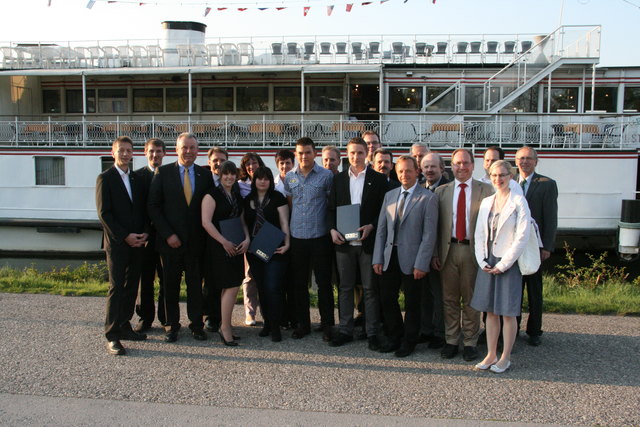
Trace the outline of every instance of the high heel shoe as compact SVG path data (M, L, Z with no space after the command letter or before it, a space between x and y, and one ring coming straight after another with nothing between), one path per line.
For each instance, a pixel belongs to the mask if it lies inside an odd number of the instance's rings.
M489 370L493 364L497 363L498 359L497 358L492 362L485 364L481 362L476 364L474 367L477 370Z
M509 369L512 362L508 361L505 367L501 368L502 367L497 366L497 364L494 364L489 368L491 372L496 373L498 374L503 373Z
M235 340L227 341L224 337L221 331L218 331L220 337L223 344L227 346L238 346L238 344Z

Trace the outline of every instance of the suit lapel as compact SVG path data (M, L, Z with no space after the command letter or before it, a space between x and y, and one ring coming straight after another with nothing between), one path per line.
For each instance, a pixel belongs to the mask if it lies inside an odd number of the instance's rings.
M539 184L539 177L534 171L534 174L532 174L531 179L529 186L527 190L527 194L524 196L527 197L533 194L536 190Z
M130 171L129 175L129 179L132 191L132 197L130 197L123 180L118 170L114 165L113 169L114 175L114 179L117 180L118 184L117 184L124 196L129 202L131 205L132 203L133 191L134 186L133 183L133 175Z
M345 200L348 202L345 204L351 204L350 185L350 178L348 170L347 172L344 176L344 177L345 178L340 181L341 190L345 193L343 193L345 196Z
M361 206L365 204L365 201L369 194L371 190L372 184L372 176L369 168L367 168L365 173L365 177L363 189L361 202Z
M387 211L391 218L392 222L395 222L396 218L397 206L400 191L402 187L398 187L388 192L391 202L387 207Z
M407 218L410 211L415 205L421 197L422 196L421 189L423 189L423 187L417 186L414 190L412 196L406 202L404 208L403 216L401 220L402 224L406 218Z

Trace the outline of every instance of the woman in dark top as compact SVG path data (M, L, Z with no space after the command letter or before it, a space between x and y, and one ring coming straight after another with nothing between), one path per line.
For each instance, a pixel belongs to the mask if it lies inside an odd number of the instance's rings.
M255 237L264 223L268 222L281 230L285 235L282 245L277 248L275 253L267 263L252 254L247 255L252 273L257 285L264 319L264 327L258 334L263 337L270 335L273 342L281 341L281 333L280 329L282 310L282 286L288 262L286 254L289 248L289 206L284 196L274 189L274 179L270 169L264 166L257 168L253 176L251 192L244 201L244 216L251 238Z
M220 232L220 221L231 218L242 217L242 198L234 187L238 175L236 166L232 161L226 161L220 167L220 181L219 186L213 189L210 194L205 195L202 202L202 225L208 234L206 256L206 268L212 268L215 273L215 285L217 289L207 289L209 295L216 291L221 291L221 324L219 332L222 341L225 345L234 346L238 345L233 336L231 325L232 312L240 284L244 276L244 259L243 254L247 251L250 242L247 228L242 221L246 239L237 245L226 239Z

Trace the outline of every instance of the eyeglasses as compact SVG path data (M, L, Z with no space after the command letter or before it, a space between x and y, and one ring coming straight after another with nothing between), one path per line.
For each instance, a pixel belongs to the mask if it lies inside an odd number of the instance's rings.
M489 174L490 178L494 179L495 178L504 178L511 175L512 174L506 173L502 174Z

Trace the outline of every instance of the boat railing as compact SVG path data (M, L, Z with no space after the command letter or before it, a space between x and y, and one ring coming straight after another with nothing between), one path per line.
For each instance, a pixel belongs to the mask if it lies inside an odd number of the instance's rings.
M1 67L5 69L61 69L185 67L215 67L252 65L263 66L306 64L461 64L473 63L504 64L510 63L532 47L540 37L535 34L407 34L385 35L365 34L361 35L327 36L284 36L224 37L206 38L200 43L175 44L163 39L52 41L17 42L13 41L0 41ZM585 48L581 45L571 46L568 42L565 50L579 54Z
M344 147L349 139L369 130L377 131L386 147L407 147L414 143L423 143L435 149L445 149L467 146L487 146L496 145L510 147L529 145L545 149L574 150L631 149L640 147L640 118L636 116L611 117L605 121L586 116L532 116L525 120L510 120L497 116L491 119L462 116L458 118L427 114L401 117L385 116L378 120L349 120L347 115L337 119L327 119L321 116L302 116L297 119L274 120L265 116L247 116L241 119L223 117L211 120L182 120L174 119L125 121L121 119L96 121L92 120L68 121L0 120L0 146L29 147L108 147L118 135L128 135L140 146L149 138L161 138L171 146L181 132L193 132L204 146L218 145L229 147L292 147L297 139L303 136L309 136L320 145L333 145Z

